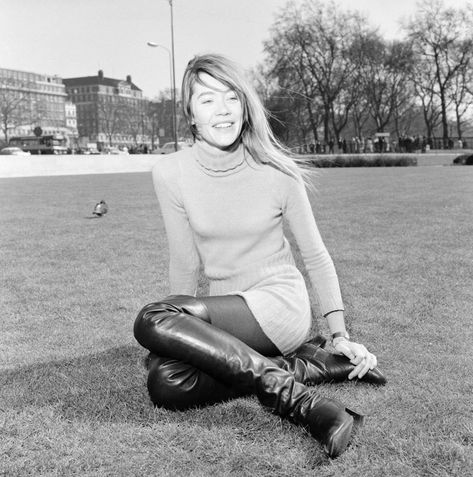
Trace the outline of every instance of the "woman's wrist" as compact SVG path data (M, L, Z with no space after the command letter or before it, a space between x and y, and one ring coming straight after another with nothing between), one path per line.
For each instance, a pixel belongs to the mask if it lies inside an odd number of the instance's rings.
M350 341L350 337L349 337L348 333L344 332L346 333L336 333L332 335L332 346L336 347L339 343L343 342L347 342Z
M346 331L341 331L343 332L336 332L332 334L332 341L336 340L337 339L344 339L349 341L350 340L350 336L349 335Z
M332 336L337 333L346 333L345 321L344 316L344 310L335 310L325 315L330 332Z

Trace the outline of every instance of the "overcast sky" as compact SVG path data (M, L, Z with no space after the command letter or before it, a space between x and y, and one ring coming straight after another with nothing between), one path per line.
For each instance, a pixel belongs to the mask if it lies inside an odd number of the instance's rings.
M169 56L165 49L147 47L146 42L150 40L171 48L170 9L168 0L0 0L1 23L0 28L0 67L69 77L96 75L99 69L104 69L104 76L124 79L129 73L147 97L156 96L159 91L170 86ZM262 42L266 39L275 15L288 0L174 0L174 21L176 80L178 88L186 62L196 53L219 52L228 55L246 67L252 67L262 60ZM415 0L337 0L342 8L366 12L373 26L378 26L386 38L399 37L399 20L412 14L415 9ZM446 4L456 6L465 5L473 0L445 0Z

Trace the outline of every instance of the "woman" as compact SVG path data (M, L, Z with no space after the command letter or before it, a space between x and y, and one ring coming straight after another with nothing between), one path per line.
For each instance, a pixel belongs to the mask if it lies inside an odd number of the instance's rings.
M150 351L148 387L153 404L173 409L182 409L216 402L251 393L274 412L307 427L315 438L321 442L330 457L337 457L347 446L357 414L336 401L319 396L309 385L355 378L382 385L386 380L376 368L376 357L360 344L350 341L345 327L341 294L334 266L319 234L306 193L303 178L306 174L276 141L269 127L265 111L257 95L235 64L220 55L202 55L190 61L184 74L182 90L184 113L195 139L193 147L165 157L153 168L153 179L166 229L170 255L169 276L171 296L143 307L136 320L134 330L137 341ZM329 353L322 348L323 342L320 338L307 342L311 321L309 298L303 277L295 265L289 244L283 233L284 218L295 237L321 308L331 330L335 349L344 356ZM202 264L210 285L210 296L195 298L199 269Z

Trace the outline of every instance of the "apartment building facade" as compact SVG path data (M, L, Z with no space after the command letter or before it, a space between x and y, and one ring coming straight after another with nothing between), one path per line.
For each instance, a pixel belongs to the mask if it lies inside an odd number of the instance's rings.
M63 135L71 138L77 136L77 127L73 127L76 120L73 106L68 101L65 86L62 79L56 75L49 75L10 69L0 68L0 117L2 124L0 135L4 141L12 136L23 136L32 135L35 128L39 126L45 134L52 134Z
M96 143L100 149L109 146L132 146L140 144L150 144L150 138L147 133L146 122L146 111L148 100L143 97L142 90L133 83L130 74L123 80L105 77L103 70L98 70L98 75L63 79L66 93L77 109L77 123L79 134L83 141Z

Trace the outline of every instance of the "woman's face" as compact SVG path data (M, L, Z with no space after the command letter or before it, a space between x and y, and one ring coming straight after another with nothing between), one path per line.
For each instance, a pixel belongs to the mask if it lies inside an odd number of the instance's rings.
M235 91L232 90L222 83L206 73L199 73L199 78L202 83L196 82L194 85L191 100L191 109L193 122L196 126L199 138L210 145L220 149L225 149L232 145L239 137L242 128L243 118L243 111L241 102Z

